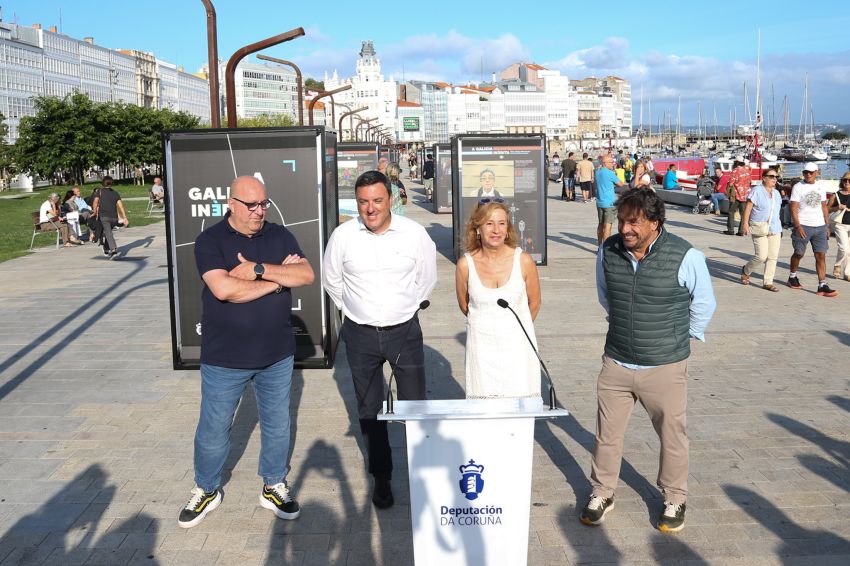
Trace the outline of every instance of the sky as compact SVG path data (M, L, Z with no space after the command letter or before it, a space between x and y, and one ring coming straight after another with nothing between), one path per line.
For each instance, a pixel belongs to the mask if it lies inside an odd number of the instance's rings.
M373 40L385 78L443 81L456 84L478 83L514 62L534 62L573 78L614 75L632 83L634 126L640 123L643 92L643 124L649 124L649 103L655 128L667 113L674 124L681 100L681 123L691 126L701 122L729 126L733 112L738 124L748 122L743 88L746 81L750 115L755 114L757 39L761 31L760 68L762 109L767 120L783 125L783 103L787 95L789 124L800 124L805 77L808 72L808 102L816 123L850 124L850 14L844 1L828 0L816 4L817 10L809 10L806 3L777 0L771 2L715 0L694 4L683 2L607 2L603 5L591 2L467 2L436 0L409 3L341 2L334 0L316 3L275 0L212 0L217 13L219 58L226 60L240 47L300 27L307 35L268 49L262 53L298 63L305 76L320 79L336 70L341 78L353 76L362 40ZM159 58L196 72L207 60L206 18L202 0L105 1L101 0L0 0L3 21L27 25L57 26L62 33L77 38L93 36L95 43L110 48L129 48L152 52Z

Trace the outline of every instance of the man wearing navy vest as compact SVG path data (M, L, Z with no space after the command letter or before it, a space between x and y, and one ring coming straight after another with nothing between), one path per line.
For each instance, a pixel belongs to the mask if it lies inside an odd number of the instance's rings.
M683 239L670 233L664 228L665 210L663 201L651 189L634 189L624 193L617 202L618 233L605 241L599 248L596 271L598 299L608 314L609 324L602 367L597 384L598 407L596 440L593 453L591 474L592 496L581 514L581 522L598 526L614 505L614 495L620 471L625 430L636 400L645 408L660 439L661 451L657 483L664 498L664 508L658 520L659 531L676 532L684 527L688 469L688 439L686 430L687 368L691 337L704 342L704 333L716 306L705 256Z

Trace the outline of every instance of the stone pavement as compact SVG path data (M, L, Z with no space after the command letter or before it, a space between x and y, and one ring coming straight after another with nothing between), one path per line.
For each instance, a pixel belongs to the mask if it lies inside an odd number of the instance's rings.
M0 282L0 564L187 564L404 565L413 563L402 427L394 425L396 507L379 513L373 509L353 419L353 391L343 354L334 370L295 371L293 397L295 436L290 481L304 509L298 521L282 522L257 505L258 434L253 396L246 396L235 420L222 506L193 530L178 529L176 517L192 486L192 443L199 398L198 372L172 370L164 224L122 230L118 236L122 258L106 262L92 246L62 250L46 249L1 265ZM576 518L589 493L588 474L595 422L595 387L606 324L597 302L593 277L596 214L593 206L556 200L560 188L550 184L548 266L540 269L544 304L536 325L541 351L556 380L561 402L574 413L570 418L537 423L528 564L687 562L697 564L843 564L850 562L850 380L846 363L850 338L850 284L837 281L838 299L816 297L812 257L804 259L800 277L806 289L772 294L738 282L739 269L753 249L749 239L721 235L722 219L671 209L667 226L707 253L719 306L704 343L695 346L690 366L689 415L691 466L687 527L678 535L664 535L653 528L661 503L655 484L659 445L643 409L637 408L628 432L617 506L600 528L583 527ZM426 340L429 396L462 398L464 319L455 305L449 215L433 215L420 207L421 187L413 182L407 214L425 225L439 246L439 282L430 309L421 315ZM791 241L783 239L778 279L785 280Z

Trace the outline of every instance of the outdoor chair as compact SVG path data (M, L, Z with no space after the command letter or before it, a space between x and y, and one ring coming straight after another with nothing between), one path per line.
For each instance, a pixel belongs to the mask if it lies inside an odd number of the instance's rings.
M161 201L155 201L153 194L149 189L149 199L146 214L148 218L152 217L156 213L165 213L164 198L164 194Z
M59 249L60 241L60 232L59 227L54 221L48 221L51 227L43 227L40 221L40 213L37 211L31 213L31 217L33 225L33 232L31 242L30 250L33 249L35 237L39 234L47 234L56 233L56 249Z

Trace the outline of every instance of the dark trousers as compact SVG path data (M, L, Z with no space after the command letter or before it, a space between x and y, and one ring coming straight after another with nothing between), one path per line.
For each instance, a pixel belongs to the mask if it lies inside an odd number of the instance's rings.
M380 330L345 320L340 334L346 344L347 358L351 371L358 407L360 426L368 454L368 469L371 474L390 476L393 468L391 450L388 439L387 422L375 419L385 399L383 369L384 362L389 362L394 371L399 400L420 400L425 398L424 355L422 333L418 318L414 318L409 322L388 330ZM398 365L394 363L398 356Z
M737 232L738 234L742 233L743 216L746 205L746 201L739 201L733 198L730 202L727 220L727 231L731 232L735 231L735 215L736 211L740 213L740 220Z
M118 219L106 218L100 218L100 222L102 226L101 230L102 236L101 240L104 251L109 252L117 249L117 245L114 238L113 229L114 226L118 225Z

